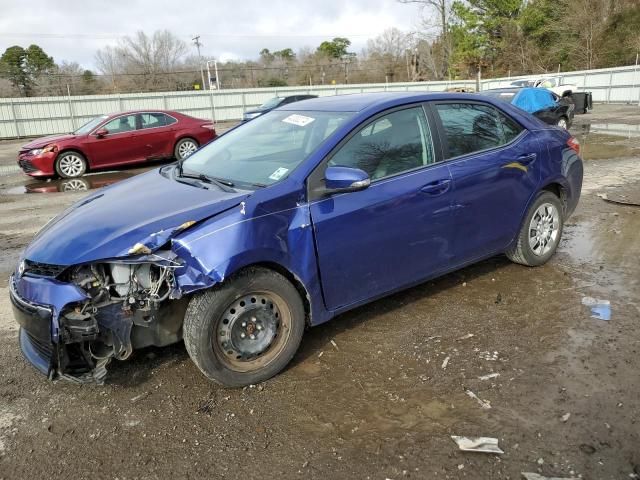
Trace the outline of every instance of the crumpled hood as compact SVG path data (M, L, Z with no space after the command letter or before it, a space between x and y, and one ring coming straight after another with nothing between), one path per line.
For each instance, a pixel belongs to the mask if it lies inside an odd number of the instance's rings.
M184 184L163 176L156 170L118 183L100 190L77 203L61 214L43 228L25 251L24 258L37 262L60 265L70 265L123 256L138 243L148 244L151 237L168 237L179 232L181 225L211 217L237 205L249 194L245 191L228 193L214 188L208 190Z
M36 139L31 142L26 144L21 147L21 151L30 150L40 148L50 144L76 138L76 135L70 134L63 134L61 135L54 135Z

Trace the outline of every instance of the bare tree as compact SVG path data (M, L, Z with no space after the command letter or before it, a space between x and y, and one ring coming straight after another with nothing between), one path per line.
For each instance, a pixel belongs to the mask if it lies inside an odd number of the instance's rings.
M134 37L127 36L122 38L115 47L108 46L96 52L96 64L101 72L111 77L113 87L116 88L116 79L118 75L127 74L136 74L141 75L144 82L148 88L156 88L170 85L164 85L161 79L168 79L162 74L174 72L180 67L181 63L188 51L186 43L167 30L155 31L151 37L139 30Z
M439 26L442 48L442 63L439 77L443 78L447 76L449 68L449 61L453 48L449 27L449 16L451 8L451 0L397 0L403 4L416 4L422 7L423 11L423 26L428 28L432 23L429 14L434 9L439 20Z
M386 30L380 35L368 41L367 48L364 53L370 64L377 64L377 68L382 68L385 76L392 80L400 76L399 73L404 70L405 63L409 64L409 56L413 41L412 35L401 31L396 28L391 28ZM409 72L406 77L411 77Z

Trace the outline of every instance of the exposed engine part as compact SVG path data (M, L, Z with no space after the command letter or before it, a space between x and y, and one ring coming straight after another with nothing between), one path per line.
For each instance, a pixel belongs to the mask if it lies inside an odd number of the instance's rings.
M129 357L135 348L151 345L165 345L181 339L181 307L186 308L186 302L178 301L165 302L175 289L174 270L178 264L132 263L114 263L82 265L69 271L69 280L85 291L90 298L87 302L71 306L60 315L60 337L64 347L60 349L58 363L60 370L78 381L102 381L106 372L106 366L112 358L123 360Z

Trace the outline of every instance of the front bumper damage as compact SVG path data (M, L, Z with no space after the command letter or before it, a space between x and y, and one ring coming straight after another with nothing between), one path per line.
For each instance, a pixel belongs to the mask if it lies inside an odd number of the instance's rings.
M106 373L106 362L94 361L82 350L86 342L97 338L98 326L96 320L85 322L75 322L72 317L61 318L59 314L67 305L87 301L87 295L74 285L67 284L51 279L24 276L18 280L13 274L9 281L10 298L15 318L20 327L19 338L20 346L26 359L39 371L51 379L59 377L81 382L91 381L102 382Z
M78 383L103 383L107 372L106 367L112 359L123 360L129 358L134 349L153 345L161 347L181 340L181 328L187 301L177 287L172 276L156 302L144 300L143 296L150 296L148 289L133 293L127 290L129 283L110 285L96 296L95 282L89 279L74 283L62 281L56 278L16 274L10 276L10 295L14 316L20 327L19 340L21 349L26 359L39 371L52 380L60 378ZM143 256L132 259L120 259L117 263L104 265L117 265L118 271L133 275L149 272L150 256ZM169 264L177 264L174 256L163 257L157 254L152 254L154 265L164 268ZM105 293L120 288L121 298L106 298ZM95 266L87 266L91 271L95 271Z

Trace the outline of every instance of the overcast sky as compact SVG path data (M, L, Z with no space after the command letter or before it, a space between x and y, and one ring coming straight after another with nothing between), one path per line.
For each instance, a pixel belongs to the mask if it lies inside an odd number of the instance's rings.
M374 37L387 28L396 27L405 31L415 30L419 24L420 11L417 6L400 4L394 0L302 0L296 1L274 0L215 0L211 1L177 0L112 0L107 2L92 0L0 0L0 52L13 45L27 46L33 43L40 45L58 63L64 60L81 64L84 68L94 68L94 55L97 49L109 44L115 44L119 36L134 34L138 29L150 33L159 29L168 29L189 43L195 34L200 34L203 55L214 56L222 60L237 59L255 59L262 48L274 50L290 47L295 51L306 46L315 48L321 41L338 36L348 37L352 42L351 51L359 52L366 44L367 39Z

